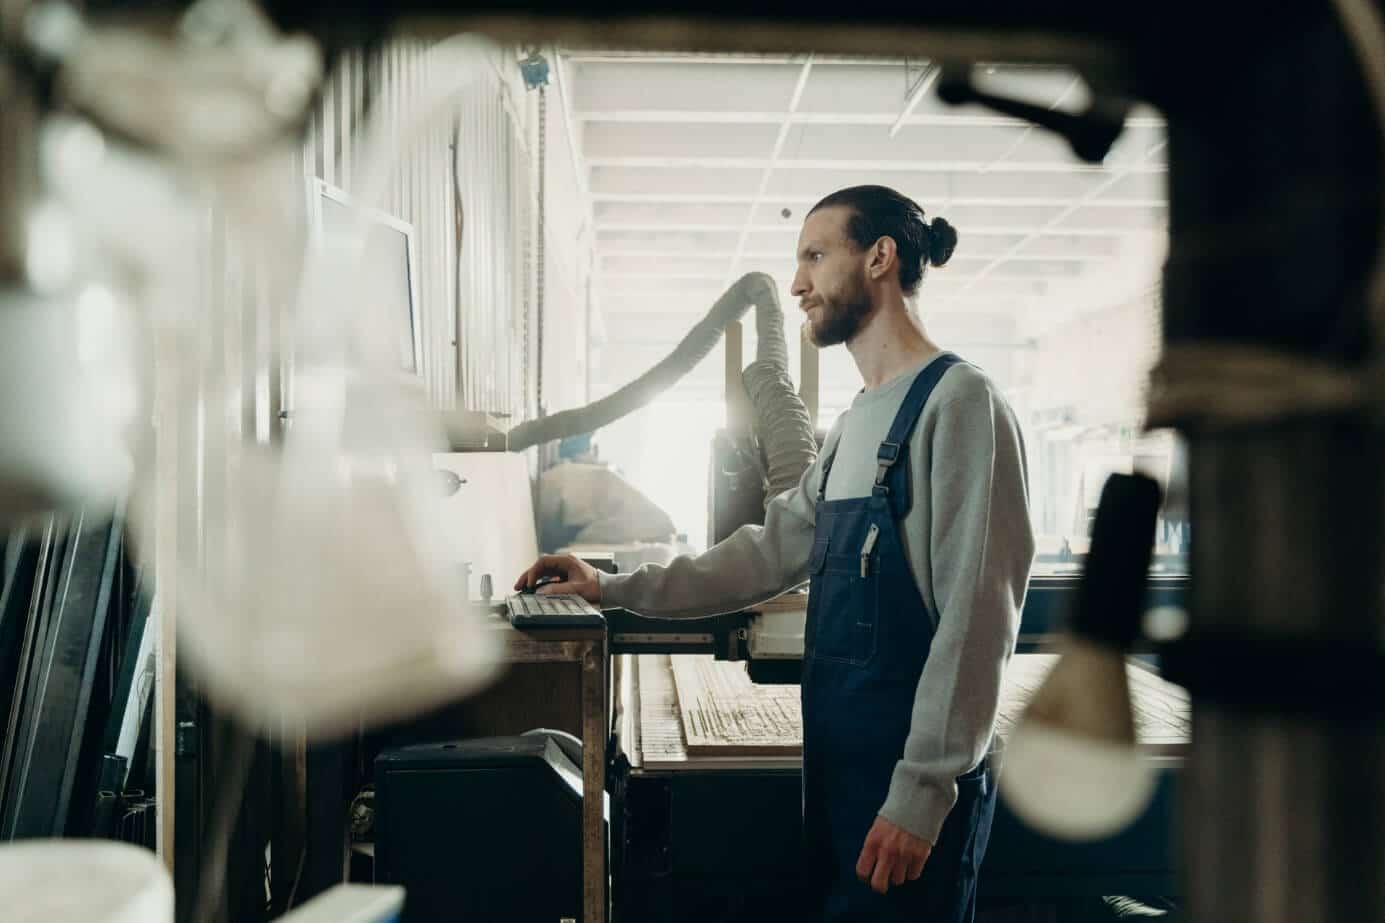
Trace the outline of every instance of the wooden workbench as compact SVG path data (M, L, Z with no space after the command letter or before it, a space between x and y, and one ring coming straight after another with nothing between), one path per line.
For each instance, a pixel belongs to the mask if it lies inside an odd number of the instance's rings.
M635 657L638 720L631 749L634 764L650 770L689 768L788 768L800 762L802 736L798 686L754 686L745 676L744 663L716 661L709 655L648 655ZM1187 693L1136 661L1127 665L1140 749L1151 758L1180 757L1190 741L1190 703ZM1028 702L1057 660L1056 653L1015 654L1006 672L997 722L997 735L1002 745Z

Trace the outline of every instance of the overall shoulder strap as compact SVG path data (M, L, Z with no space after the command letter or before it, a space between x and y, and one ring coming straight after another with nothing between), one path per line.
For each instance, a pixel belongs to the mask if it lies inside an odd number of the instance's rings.
M831 470L840 441L840 437L832 439L830 433L821 450L825 455L819 482L819 486L816 499L820 504L825 498L826 488Z
M880 445L877 454L877 473L872 492L874 496L889 496L897 518L906 513L910 505L908 489L907 464L901 465L907 458L909 440L926 405L937 385L948 370L963 361L953 353L944 352L922 370L915 379L901 405L884 441Z

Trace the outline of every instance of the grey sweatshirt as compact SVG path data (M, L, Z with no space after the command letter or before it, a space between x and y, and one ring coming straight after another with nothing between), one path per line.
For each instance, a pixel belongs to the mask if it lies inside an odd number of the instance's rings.
M1022 437L1012 411L993 383L971 365L956 364L943 375L912 434L908 451L913 504L904 521L903 544L928 611L917 616L934 620L936 632L916 693L911 728L880 815L932 843L958 795L954 779L975 766L990 749L1004 669L1014 647L1034 549L1027 494L1027 471ZM701 555L678 557L665 566L645 565L629 575L600 575L603 605L674 619L747 609L806 581L822 462L837 448L825 496L829 501L869 495L877 469L876 454L910 386L927 361L875 389L860 392L834 426L819 457L796 486L770 502L764 526L747 525Z

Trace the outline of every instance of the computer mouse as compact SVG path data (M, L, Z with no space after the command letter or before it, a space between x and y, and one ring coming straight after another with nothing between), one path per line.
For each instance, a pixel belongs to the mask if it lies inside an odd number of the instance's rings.
M533 586L521 589L521 594L533 594L541 587L548 584L562 582L563 578L555 576L539 577Z

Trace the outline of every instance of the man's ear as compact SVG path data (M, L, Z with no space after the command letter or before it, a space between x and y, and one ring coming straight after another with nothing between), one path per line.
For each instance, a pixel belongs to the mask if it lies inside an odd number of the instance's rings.
M897 250L896 243L892 237L885 236L880 238L872 245L867 265L867 271L871 280L877 280L885 277L895 266L897 262Z

